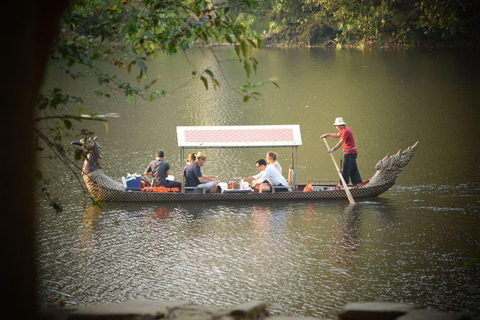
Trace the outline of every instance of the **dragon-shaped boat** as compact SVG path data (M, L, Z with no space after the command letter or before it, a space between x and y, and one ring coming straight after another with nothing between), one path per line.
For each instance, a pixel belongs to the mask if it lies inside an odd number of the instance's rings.
M347 199L347 194L344 188L338 188L335 182L325 183L318 181L309 181L300 185L296 180L296 161L297 147L302 145L299 125L284 125L280 126L231 126L209 127L177 127L177 136L178 144L181 149L181 166L183 162L185 148L197 148L280 147L292 147L292 165L289 171L289 191L261 193L252 192L248 190L224 190L218 193L206 193L195 190L186 190L182 174L182 190L167 192L133 191L126 188L125 184L114 180L107 176L99 165L100 153L100 146L94 137L72 142L72 144L81 146L86 152L82 172L84 180L88 190L94 198L108 202L142 202L239 201L282 200L286 201L337 200ZM354 199L360 199L378 196L392 187L395 183L397 176L410 161L417 150L418 142L404 150L394 155L385 157L376 164L376 172L372 177L355 187L349 185L349 190Z

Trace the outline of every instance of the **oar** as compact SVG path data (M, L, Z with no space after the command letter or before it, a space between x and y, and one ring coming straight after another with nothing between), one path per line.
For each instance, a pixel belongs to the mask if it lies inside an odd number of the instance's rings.
M355 202L347 185L344 179L342 174L341 174L338 166L334 158L333 153L330 153L332 159L340 178L346 193L350 204L355 204ZM324 141L328 151L330 148L326 139L327 138L323 138Z

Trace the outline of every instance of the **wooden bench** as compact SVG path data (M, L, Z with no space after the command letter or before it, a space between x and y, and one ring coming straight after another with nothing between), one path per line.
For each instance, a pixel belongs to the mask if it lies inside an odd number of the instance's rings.
M193 193L198 193L196 192L200 190L202 191L201 193L205 194L206 192L206 188L204 187L185 187L185 192L189 191L193 191Z
M293 190L292 187L288 186L271 186L272 192L273 193L277 192L276 191L276 189L288 189L286 190L291 191Z

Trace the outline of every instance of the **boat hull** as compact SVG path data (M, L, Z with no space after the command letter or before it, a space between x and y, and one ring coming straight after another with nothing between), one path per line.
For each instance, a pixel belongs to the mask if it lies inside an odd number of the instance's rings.
M75 141L71 144L79 145L88 152L82 171L85 183L88 190L94 198L107 202L197 202L220 201L302 201L325 200L348 200L345 190L339 189L334 185L324 185L318 182L312 186L312 191L303 192L305 185L299 185L296 191L259 193L231 190L221 193L192 193L170 192L166 193L145 191L135 191L127 190L126 186L106 176L98 163L100 148L94 137L86 140ZM397 176L410 161L417 150L418 141L412 146L392 156L387 155L384 159L380 160L375 167L376 171L372 178L364 182L360 186L349 189L354 199L364 199L378 196L392 187L395 183Z
M108 202L198 202L221 201L267 201L271 200L300 201L325 200L348 200L345 190L336 190L332 187L325 190L303 192L299 191L267 193L247 193L243 192L213 193L178 193L170 192L166 193L158 192L132 191L126 191L121 188L112 188L106 187L98 183L98 179L94 180L87 176L84 176L87 187L94 198ZM383 193L389 189L394 185L395 181L380 185L369 187L354 188L349 190L355 199L375 197Z

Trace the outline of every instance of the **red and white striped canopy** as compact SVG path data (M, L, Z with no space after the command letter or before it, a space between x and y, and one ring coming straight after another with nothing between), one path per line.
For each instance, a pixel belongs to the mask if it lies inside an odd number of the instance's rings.
M300 125L268 125L260 126L177 126L177 138L179 147L213 147L217 148L238 147L283 147L298 146L302 145L300 129Z

